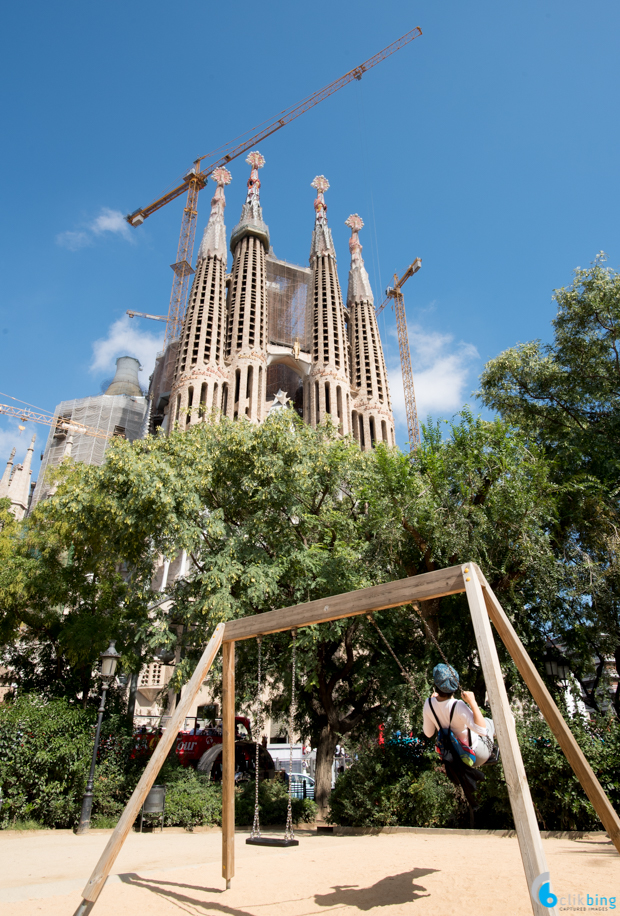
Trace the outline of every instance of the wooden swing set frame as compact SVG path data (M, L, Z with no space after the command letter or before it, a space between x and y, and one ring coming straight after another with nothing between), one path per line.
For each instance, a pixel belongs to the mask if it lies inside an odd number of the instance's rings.
M174 713L85 888L75 916L84 916L91 911L103 888L116 858L182 726L192 704L221 646L223 655L222 724L222 875L229 889L234 875L235 798L235 643L242 640L401 606L411 603L466 592L481 665L494 722L533 913L537 916L555 913L554 909L543 907L531 891L549 874L532 800L491 628L492 622L536 703L558 742L616 849L620 854L620 820L504 611L478 566L473 562L295 606L235 620L217 626Z

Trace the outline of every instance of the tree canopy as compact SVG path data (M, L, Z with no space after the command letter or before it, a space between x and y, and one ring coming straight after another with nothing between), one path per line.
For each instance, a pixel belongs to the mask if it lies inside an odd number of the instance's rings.
M552 591L556 568L549 535L554 513L554 494L542 455L504 421L485 422L465 413L443 435L440 426L428 428L413 461L396 450L380 448L365 454L328 425L313 431L290 410L282 410L257 427L245 421L204 423L166 437L112 444L103 467L66 464L55 496L37 508L22 530L16 554L55 585L32 617L35 592L23 585L17 619L36 636L49 617L59 632L54 637L70 664L75 657L88 670L109 635L117 635L128 669L134 670L156 650L181 644L182 656L173 680L177 688L188 678L203 641L218 622L352 590L456 563L478 560L496 588L505 594L525 639L538 646L548 610L543 597ZM372 731L394 710L412 705L408 690L373 627L363 618L303 629L298 636L299 682L298 726L318 746L319 801L324 803L334 745L351 731ZM483 689L465 602L449 599L422 608L424 618L472 687ZM404 608L379 617L383 629L424 692L437 652L415 610ZM263 645L274 713L285 714L290 684L289 634L270 637ZM151 611L153 570L162 557L172 558L184 549L190 561L185 575L168 584L168 605ZM252 704L255 682L256 645L252 642L240 645L238 663L240 703Z
M588 269L577 268L572 286L554 291L558 310L553 322L553 342L530 341L507 350L488 363L481 376L480 399L539 444L548 460L550 477L558 491L557 520L553 533L555 551L562 564L563 576L555 618L555 634L571 655L574 669L595 708L598 704L596 689L605 670L605 656L613 655L620 667L620 619L618 599L620 580L619 528L620 456L617 449L620 430L620 275L606 265L602 253ZM599 661L592 681L591 658L595 655ZM620 688L615 695L615 709L620 715Z

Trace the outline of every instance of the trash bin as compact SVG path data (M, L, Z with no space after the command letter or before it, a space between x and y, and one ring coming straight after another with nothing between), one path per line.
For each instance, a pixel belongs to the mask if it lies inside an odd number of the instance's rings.
M166 785L154 785L149 792L142 807L140 817L140 832L142 832L144 814L161 814L161 822L160 827L162 832L163 829L165 809Z

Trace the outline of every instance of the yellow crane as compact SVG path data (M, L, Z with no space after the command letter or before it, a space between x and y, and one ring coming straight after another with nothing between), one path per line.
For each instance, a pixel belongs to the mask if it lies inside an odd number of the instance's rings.
M416 258L399 280L398 274L394 274L394 286L386 289L386 297L376 310L377 315L381 313L390 300L395 311L399 344L401 366L407 421L410 448L415 450L420 442L420 434L416 403L404 301L402 290L404 283L420 269L422 262L420 258Z
M113 434L104 432L103 430L85 425L67 418L37 409L33 410L0 403L0 414L16 418L24 422L28 421L53 427L58 431L75 434L80 434L103 439L112 438Z
M421 28L416 27L361 64L327 86L254 129L249 139L242 139L250 131L210 153L196 159L181 183L145 207L136 210L126 216L127 223L135 227L141 225L150 215L177 198L187 192L175 262L171 265L174 275L164 345L181 334L190 277L194 272L191 264L193 253L196 225L198 194L205 187L209 175L218 167L224 166L327 98L353 80L361 80L364 73L422 34Z

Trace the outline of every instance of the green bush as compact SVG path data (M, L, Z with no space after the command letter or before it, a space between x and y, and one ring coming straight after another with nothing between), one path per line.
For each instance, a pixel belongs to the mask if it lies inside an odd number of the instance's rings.
M0 827L5 828L20 821L34 821L45 827L64 828L73 826L78 820L93 749L95 718L94 711L77 708L64 699L46 701L32 695L26 695L0 706ZM119 816L138 776L138 770L128 754L133 738L119 716L110 716L104 723L94 787L93 823L96 827L98 817L114 818Z
M260 783L259 790L259 813L261 826L285 824L287 818L288 802L288 786L280 780L268 780ZM255 783L251 781L245 783L237 790L235 806L235 823L240 826L252 825L254 816L255 792ZM292 798L292 814L294 823L312 823L316 819L317 807L316 803L309 799Z
M33 820L47 827L67 827L73 824L84 787L92 746L90 735L91 715L70 705L63 699L44 702L32 696L25 696L0 707L0 788L2 792L2 806L0 810L0 824L5 827L20 820Z
M601 830L601 824L560 747L535 707L526 709L516 722L520 747L540 829L555 830ZM620 723L616 716L597 716L589 721L579 716L567 719L571 731L615 809L620 812ZM486 769L487 778L480 791L480 810L476 816L477 825L491 829L495 827L512 827L513 823L505 780L500 766Z
M366 827L403 826L435 827L440 826L459 826L465 812L461 796L445 775L434 752L424 743L413 745L395 741L381 746L372 744L360 747L357 762L339 777L330 798L329 822L345 826Z
M221 785L212 782L209 777L196 773L192 768L183 768L173 760L169 760L162 769L156 783L167 785L164 822L166 826L181 826L190 831L197 826L215 826L221 824ZM152 816L157 821L158 815Z

